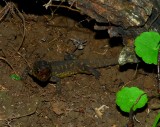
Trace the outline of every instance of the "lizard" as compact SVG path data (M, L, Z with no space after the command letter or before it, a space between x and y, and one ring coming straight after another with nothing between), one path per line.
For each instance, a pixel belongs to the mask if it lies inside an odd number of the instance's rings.
M74 75L79 73L90 74L94 75L96 79L99 79L100 75L101 75L97 68L102 68L110 66L117 65L118 63L118 58L107 58L89 59L77 59L67 58L67 60L57 61L52 61L40 60L36 61L33 63L33 67L27 67L22 75L22 76L24 80L27 75L27 74L37 79L42 82L49 82L47 81L56 82L57 84L57 91L61 92L61 79L66 77Z

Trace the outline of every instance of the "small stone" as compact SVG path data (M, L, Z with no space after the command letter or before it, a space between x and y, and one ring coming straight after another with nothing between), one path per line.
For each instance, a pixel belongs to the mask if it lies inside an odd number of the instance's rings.
M57 115L61 115L65 113L66 107L66 106L65 102L59 101L61 102L56 102L52 103L52 108L53 112L57 114Z

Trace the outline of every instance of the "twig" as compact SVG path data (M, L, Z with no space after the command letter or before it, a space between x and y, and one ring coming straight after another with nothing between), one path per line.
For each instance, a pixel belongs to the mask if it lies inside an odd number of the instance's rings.
M133 75L133 79L137 78L136 77L136 76L138 69L138 62L136 65L136 69L134 74Z
M26 35L25 30L25 21L24 17L21 12L20 12L16 6L13 2L6 2L6 6L4 7L0 13L1 14L2 13L4 14L0 17L0 21L2 21L8 13L11 13L13 16L15 14L14 9L16 11L18 16L19 16L23 23L23 35L21 36L23 36L20 44L17 49L18 52L22 46L25 39L25 33Z
M15 119L19 119L27 116L30 116L36 113L38 106L37 104L35 108L32 112L31 110L30 112L26 114L13 116L8 118L0 119L0 121L11 121Z
M52 0L49 0L49 2L43 5L46 9L49 7L56 7L58 8L54 10L53 14L54 14L56 10L60 7L62 8L66 8L73 11L77 12L81 12L77 9L71 8L73 6L69 6L69 7L64 5L60 5L65 1L60 1L62 2L58 5L54 5L52 4Z
M30 68L30 65L26 58L19 52L16 51L13 46L11 46L13 50L15 50L18 55L20 55L20 58L21 56Z
M26 29L25 24L25 19L23 15L22 14L14 4L14 6L15 8L18 13L18 15L21 19L23 23L23 33L21 42L17 50L18 52L22 46L25 39L26 32L25 29Z
M159 18L160 14L160 12L158 12L158 14L156 16L149 25L147 29L149 30L152 24Z
M134 109L133 111L134 106L138 103L142 96L146 94L147 93L144 93L142 94L137 98L135 102L131 108L129 115L129 120L127 124L127 127L134 127Z
M10 64L6 58L2 57L0 57L0 61L1 60L5 61L14 72L16 75L17 73L11 64Z
M157 70L157 76L158 84L157 87L158 85L157 92L160 93L160 49L159 47L158 53L158 57Z

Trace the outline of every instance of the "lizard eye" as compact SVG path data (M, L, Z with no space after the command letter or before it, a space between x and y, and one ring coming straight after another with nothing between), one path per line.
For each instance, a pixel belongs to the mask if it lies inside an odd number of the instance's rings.
M48 81L51 76L51 68L50 64L46 61L38 61L34 63L33 70L33 76L37 78L38 80L43 81Z

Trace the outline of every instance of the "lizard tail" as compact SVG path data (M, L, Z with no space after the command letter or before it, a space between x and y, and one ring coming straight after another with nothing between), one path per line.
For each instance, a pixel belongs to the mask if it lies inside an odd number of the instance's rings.
M105 67L117 65L120 64L118 62L118 58L117 57L113 58L109 58L99 59L89 60L88 64L89 62L89 66L96 68L100 68Z

